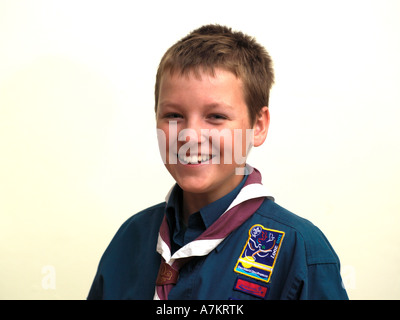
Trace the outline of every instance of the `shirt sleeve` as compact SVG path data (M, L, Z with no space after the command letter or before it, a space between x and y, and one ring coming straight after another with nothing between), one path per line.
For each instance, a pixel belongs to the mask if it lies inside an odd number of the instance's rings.
M93 282L88 295L87 298L87 300L102 300L103 298L103 291L102 278L97 274Z
M322 264L313 264L308 266L306 276L304 280L300 282L297 293L300 300L349 300L340 275L339 265L335 263L324 263Z

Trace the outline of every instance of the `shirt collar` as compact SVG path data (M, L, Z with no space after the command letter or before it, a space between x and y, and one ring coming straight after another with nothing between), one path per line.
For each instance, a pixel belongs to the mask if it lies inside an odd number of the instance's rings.
M171 189L168 194L166 198L167 203L166 208L166 216L170 229L170 230L179 231L180 229L180 216L182 201L182 190L177 183Z
M206 227L207 228L211 226L226 210L239 193L243 186L247 178L245 175L240 184L232 191L221 198L200 209L200 214Z
M211 203L199 210L200 215L206 228L210 227L225 211L236 197L239 193L245 183L248 176L245 175L240 184L236 188L226 195L219 199ZM166 211L167 219L171 228L176 231L180 229L180 216L182 209L182 196L183 192L177 183L171 189L168 194L166 198L167 203L166 207Z

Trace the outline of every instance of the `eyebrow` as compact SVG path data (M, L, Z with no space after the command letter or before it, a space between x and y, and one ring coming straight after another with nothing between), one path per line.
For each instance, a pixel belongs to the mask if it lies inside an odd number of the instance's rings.
M181 107L181 105L179 104L168 101L162 101L164 102L159 102L158 106L161 107Z
M234 108L230 105L222 102L216 102L214 103L207 104L204 106L210 109L213 109L218 107L222 107L232 109Z
M228 109L232 109L234 108L230 105L223 102L211 102L213 103L205 104L204 106L205 108L210 109L214 109L219 107L230 108ZM174 103L169 101L164 101L159 103L159 107L174 107L178 108L182 107L182 105L178 103Z

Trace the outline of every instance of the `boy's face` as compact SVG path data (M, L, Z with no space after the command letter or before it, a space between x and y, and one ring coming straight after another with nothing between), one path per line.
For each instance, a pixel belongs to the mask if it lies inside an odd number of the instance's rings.
M243 97L242 81L230 72L220 69L215 69L215 76L200 72L200 78L192 73L183 76L176 72L171 76L169 72L164 73L160 83L159 100L157 111L157 128L164 133L164 143L160 143L160 149L167 169L184 192L202 194L214 201L233 190L244 177L235 170L244 167L247 154L253 142L251 138L246 138L246 129L252 129L246 104ZM252 137L253 131L248 130L247 134Z

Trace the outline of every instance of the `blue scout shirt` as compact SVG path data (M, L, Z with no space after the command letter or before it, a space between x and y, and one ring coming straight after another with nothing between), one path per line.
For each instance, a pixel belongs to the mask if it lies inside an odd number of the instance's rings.
M339 260L333 249L321 231L310 222L288 211L269 199L265 199L259 209L208 255L204 257L195 257L180 269L179 280L169 294L169 299L214 300L240 299L245 300L284 299L348 299L346 292L342 285ZM175 186L167 204L161 203L134 215L121 226L106 250L99 264L98 270L87 299L153 299L156 281L161 259L156 250L159 229L165 212L171 230L172 250L175 251L198 236L222 214L239 192L244 183L245 179L234 191L190 216L187 228L179 220L181 189ZM247 250L261 254L261 250L255 252L254 247L255 242L260 248L270 240L274 240L275 248L269 254L270 263L254 265L239 259Z

